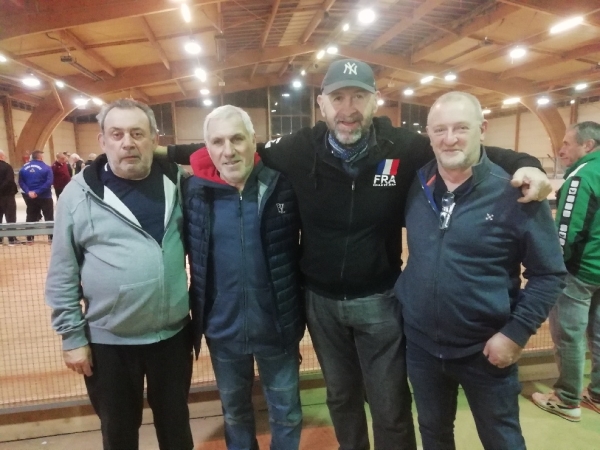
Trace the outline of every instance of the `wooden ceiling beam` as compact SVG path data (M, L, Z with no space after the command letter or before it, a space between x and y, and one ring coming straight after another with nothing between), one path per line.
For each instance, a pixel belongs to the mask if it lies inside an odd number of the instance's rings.
M542 59L530 61L503 72L499 74L498 79L505 79L517 76L521 76L529 72L543 68L566 62L570 60L574 60L591 54L600 52L600 44L597 39L593 39L577 47L559 54L552 55Z
M216 2L211 4L201 7L201 10L206 18L212 25L215 30L220 34L223 34L224 31L222 25L222 18L220 12L220 2Z
M31 8L21 13L0 15L0 41L30 34L49 32L103 21L134 17L178 9L178 5L170 0L124 0L117 2L111 2L109 7L103 2L81 2L81 0L62 0L41 11ZM204 5L228 0L188 0L189 6Z
M249 81L252 82L254 78L256 71L259 65L258 63L257 63L253 65L249 78Z
M107 73L113 77L117 76L115 68L110 65L105 59L93 50L87 49L84 43L76 36L72 32L68 30L63 30L59 33L64 41L73 46L85 56L93 61L97 64Z
M600 80L600 70L595 66L589 69L570 74L559 78L544 81L534 84L540 89L555 89L559 86L563 86L567 87L572 84L579 83L591 83ZM576 94L581 96L581 93Z
M287 70L292 63L294 59L294 56L289 57L287 60L281 67L278 73L278 77L280 77L280 79Z
M261 40L261 48L264 48L277 13L281 0L275 0L275 2L273 3L270 16L262 35ZM251 79L252 77L254 75L251 75Z
M582 15L586 16L586 23L600 28L600 20L598 16L598 11L600 11L600 0L587 0L583 2L579 2L560 0L497 0L501 3L545 13L561 17L566 18L572 15Z
M181 92L184 96L187 96L187 92L184 87L182 81L178 79L174 80L175 83Z
M154 33L145 17L141 15L140 19L140 23L148 40L152 46L157 52L163 63L168 70L170 70L170 63L167 56L165 52L160 45Z
M130 90L129 95L130 97L136 99L141 100L148 105L151 101L150 97L148 97L142 90L134 88Z
M477 32L486 27L501 20L520 9L514 5L499 4L497 7L473 18L473 20L456 27L456 34L448 35L441 38L413 52L412 61L417 62L438 51L453 44L470 35Z
M427 0L419 5L413 12L412 16L408 18L404 18L381 35L369 46L369 50L373 51L381 47L407 29L412 25L431 12L436 8L445 2L445 0Z
M310 38L312 34L324 18L326 12L328 12L335 2L337 0L324 0L319 10L317 11L304 31L300 39L300 43L303 44L307 42Z

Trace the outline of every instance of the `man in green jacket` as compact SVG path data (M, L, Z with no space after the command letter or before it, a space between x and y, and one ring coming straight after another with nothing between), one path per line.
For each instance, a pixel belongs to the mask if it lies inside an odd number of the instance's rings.
M562 164L568 168L565 175L565 181L558 194L558 203L556 223L568 273L565 287L549 316L551 333L555 348L555 354L560 376L554 385L554 390L548 394L534 393L532 397L535 404L545 410L573 422L580 421L581 411L580 402L600 414L600 201L600 124L588 120L572 126L566 133L559 154ZM592 358L591 381L587 389L583 387L583 375L586 351L586 331Z

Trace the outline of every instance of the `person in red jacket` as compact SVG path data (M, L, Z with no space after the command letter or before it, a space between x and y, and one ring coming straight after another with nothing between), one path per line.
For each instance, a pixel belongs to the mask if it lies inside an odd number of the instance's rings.
M52 166L52 169L54 180L53 184L57 200L64 189L71 179L71 173L67 155L64 153L60 153L56 156L56 160Z

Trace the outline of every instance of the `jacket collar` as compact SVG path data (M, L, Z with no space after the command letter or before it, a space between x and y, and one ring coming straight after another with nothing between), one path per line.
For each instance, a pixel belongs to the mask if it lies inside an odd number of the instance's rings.
M600 150L596 150L589 153L584 156L578 160L570 167L565 171L564 179L566 179L576 170L581 166L586 163L600 158Z

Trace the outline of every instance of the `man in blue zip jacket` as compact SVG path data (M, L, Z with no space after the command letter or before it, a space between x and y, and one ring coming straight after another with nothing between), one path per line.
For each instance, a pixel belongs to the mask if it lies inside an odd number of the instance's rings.
M305 324L303 316L299 277L299 214L291 185L281 174L264 166L257 155L254 129L248 114L237 107L226 105L215 109L205 118L204 129L206 148L196 153L191 161L195 176L187 180L183 189L187 249L191 270L191 296L196 349L201 335L205 333L223 409L227 449L233 450L258 450L251 395L256 361L269 412L273 450L293 450L299 447L302 418L299 394L299 342L303 336Z
M509 174L488 159L487 150L481 145L487 126L478 100L472 95L460 92L450 92L440 97L431 108L428 118L427 129L436 158L419 170L409 193L405 213L409 253L408 264L396 283L395 292L401 304L407 345L407 367L414 394L424 450L455 450L453 430L458 386L462 386L472 411L480 438L485 449L506 450L525 450L525 445L519 422L518 395L521 391L516 363L528 340L546 318L563 284L562 280L566 273L548 202L517 203L521 192L511 186ZM525 268L526 287L521 290L521 263Z

